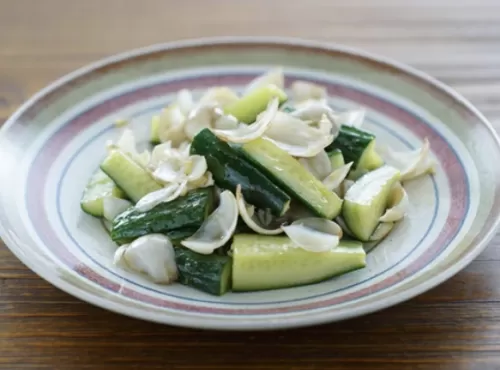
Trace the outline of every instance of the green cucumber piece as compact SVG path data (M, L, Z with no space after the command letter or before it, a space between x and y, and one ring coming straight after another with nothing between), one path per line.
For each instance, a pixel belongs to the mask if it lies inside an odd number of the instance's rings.
M345 165L344 157L340 149L335 149L332 151L327 153L328 156L333 170L337 169Z
M160 190L163 187L155 181L149 172L142 167L126 154L118 150L113 150L105 159L101 164L101 168L127 195L133 202L136 202L146 195L154 191Z
M383 159L375 152L375 136L370 133L353 127L342 125L338 135L332 143L326 149L327 153L336 149L340 150L343 155L345 163L353 162L352 171L357 171L358 176L378 168L383 165Z
M319 282L366 266L366 255L361 243L354 241L341 241L337 247L325 252L310 252L294 245L292 241L286 236L269 236L245 234L234 235L232 246L233 265L232 280L232 287L234 291L245 291L275 289L309 284Z
M259 168L297 200L301 202L308 207L318 215L325 218L332 219L338 215L342 206L342 201L335 193L330 191L312 174L294 158L271 142L264 139L260 138L246 143L241 146L241 151L253 164Z
M213 254L209 255L203 255L195 252L183 247L175 247L175 258L179 274L178 279L179 283L192 287L210 294L219 296L224 294L229 290L231 282L231 274L232 264L231 257Z
M115 183L110 177L105 174L102 170L98 169L94 173L85 188L83 192L80 204L83 211L91 215L98 217L103 217L103 199L110 196L113 196L117 198L125 199L126 195Z
M161 143L160 136L159 137L160 125L160 117L161 116L157 115L152 117L151 124L150 140L152 144L156 145Z
M275 85L268 85L251 91L242 97L237 101L225 107L224 110L225 114L231 115L235 117L240 121L246 123L251 123L255 121L259 113L265 110L270 101L275 97L278 97L280 105L288 99L286 93Z
M111 233L112 240L120 244L129 242L141 236L153 233L161 233L176 239L188 237L193 229L195 232L212 211L214 207L214 194L213 187L193 190L183 197L177 198L170 202L159 204L150 210L145 212L141 212L132 207L116 217L113 223L113 227Z
M239 152L217 137L208 129L204 129L195 136L191 146L191 153L205 156L209 170L212 174L215 182L219 187L235 192L237 185L241 185L243 196L247 202L259 208L265 209L269 209L276 215L281 216L288 210L290 202L290 197L276 185L254 165L241 156Z
M351 186L346 193L344 200L343 210L342 214L345 222L350 231L361 241L369 241L371 236L379 223L379 220L386 208L391 188L400 178L400 172L395 168L388 166L384 166L364 175Z

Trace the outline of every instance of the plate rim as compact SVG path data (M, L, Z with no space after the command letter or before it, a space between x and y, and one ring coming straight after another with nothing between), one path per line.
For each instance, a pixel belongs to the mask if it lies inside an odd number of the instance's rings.
M243 320L236 325L232 322L226 324L218 318L189 316L185 317L172 316L166 311L149 313L148 317L144 317L144 308L119 304L97 293L91 293L82 288L79 289L56 273L41 268L29 258L24 255L4 226L0 223L0 236L8 248L21 262L46 281L63 291L90 304L127 316L170 325L195 328L225 330L272 330L307 326L343 320L372 313L398 304L423 293L447 280L470 264L488 245L500 227L500 211L490 228L464 257L430 279L387 299L343 313L326 311L314 313L311 317L283 317L265 321ZM336 43L311 40L301 38L279 37L228 36L226 37L210 37L180 40L133 49L109 56L83 66L53 81L26 100L6 121L0 129L0 140L14 123L41 98L76 78L83 76L109 64L136 58L140 56L168 50L173 50L193 46L235 44L251 45L257 43L276 45L292 45L340 52L362 59L390 66L415 77L448 95L461 104L483 123L500 152L500 138L487 118L469 101L454 89L426 73L396 60L353 47Z

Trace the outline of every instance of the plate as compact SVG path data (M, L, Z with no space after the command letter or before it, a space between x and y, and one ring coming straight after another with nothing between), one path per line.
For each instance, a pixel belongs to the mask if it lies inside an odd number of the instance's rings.
M4 125L0 134L0 227L2 238L16 256L39 275L66 292L95 305L130 316L166 324L213 329L270 329L302 326L339 320L373 312L411 298L446 280L468 264L485 248L500 220L500 168L493 159L500 158L499 140L490 124L472 105L451 89L427 75L395 62L344 47L299 40L262 38L226 38L188 41L150 47L106 59L72 73L47 87L24 104ZM129 119L143 143L147 142L150 117L173 99L177 90L187 88L198 92L213 85L227 85L239 89L257 75L277 65L284 66L287 85L298 78L327 85L331 104L339 109L362 106L367 110L366 128L374 132L379 143L398 149L417 148L427 136L438 165L437 174L407 183L411 206L408 216L383 242L368 255L366 268L319 284L267 292L235 293L214 297L181 285L161 286L113 267L112 258L115 247L98 220L80 211L79 200L85 184L105 154L105 142L118 136L114 123L117 119Z

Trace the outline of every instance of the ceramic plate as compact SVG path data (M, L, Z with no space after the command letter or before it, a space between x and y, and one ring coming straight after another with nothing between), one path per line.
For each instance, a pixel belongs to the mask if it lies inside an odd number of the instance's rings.
M50 85L27 102L3 126L0 136L0 227L2 238L19 259L41 276L64 291L96 305L130 316L174 325L221 329L265 329L301 326L344 319L388 307L417 295L442 282L467 265L485 248L499 222L500 204L500 168L493 159L500 158L499 141L491 126L481 114L459 95L434 79L403 65L348 48L296 40L234 38L183 42L151 47L110 58L79 70ZM187 88L196 91L215 85L228 85L237 89L265 70L276 65L284 66L287 85L299 78L327 85L331 105L340 109L362 106L367 109L366 128L377 134L377 142L401 150L419 147L425 137L429 137L438 173L407 183L411 206L408 216L387 238L367 256L367 268L319 284L267 292L230 293L222 297L214 297L181 285L160 286L114 267L111 259L116 248L97 219L83 213L79 206L80 196L88 179L105 154L105 141L117 138L116 118L128 118L143 142L147 142L150 117L170 101L178 89Z

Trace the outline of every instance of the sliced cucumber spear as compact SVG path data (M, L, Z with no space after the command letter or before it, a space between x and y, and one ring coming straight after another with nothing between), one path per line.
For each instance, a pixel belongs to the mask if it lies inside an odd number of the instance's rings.
M233 265L232 285L234 291L245 291L275 289L315 283L342 274L365 267L366 263L366 256L362 244L356 241L341 241L337 247L325 252L310 252L294 245L287 236L268 236L248 234L239 234L234 236L232 245Z
M343 210L342 214L346 224L350 231L361 241L369 241L371 236L379 223L380 218L384 212L386 207L391 188L400 178L400 172L395 168L388 166L384 166L364 175L351 186L346 193L344 200Z
M333 151L329 152L327 152L328 157L329 157L332 169L333 170L334 170L341 167L345 165L345 162L344 157L340 149L334 149Z
M231 115L238 119L240 122L251 123L255 121L259 113L265 110L269 103L274 97L278 97L280 105L287 100L287 96L285 92L274 85L268 85L251 91L242 97L237 101L225 107L224 110L225 114Z
M312 174L293 157L270 141L260 138L246 143L241 146L242 153L256 166L266 173L275 183L318 215L328 219L332 219L338 215L342 206L342 201L334 192L330 191Z
M104 198L111 196L118 198L125 199L126 195L115 183L110 177L105 174L102 170L98 169L92 176L83 193L80 204L83 211L91 215L98 217L103 217L103 202Z
M155 181L149 172L142 167L126 154L118 150L113 150L105 159L101 164L101 168L127 195L135 203L148 194L154 191L159 190L163 187Z

